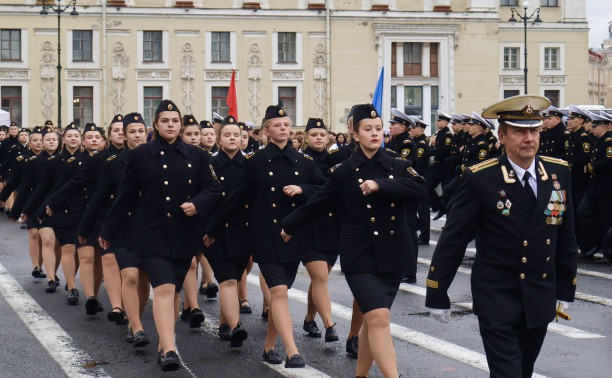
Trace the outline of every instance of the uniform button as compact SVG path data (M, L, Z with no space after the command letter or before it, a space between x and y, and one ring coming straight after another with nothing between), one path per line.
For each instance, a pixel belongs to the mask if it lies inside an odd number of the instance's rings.
M542 277L544 280L547 276L547 275L545 272L543 275L542 273Z
M273 176L273 172L270 171L269 174L271 176Z
M546 239L546 244L549 245L551 244L551 240L550 239Z
M192 184L192 180L188 180L188 183L191 184Z
M222 196L225 197L226 195L226 193L224 192L222 192Z
M128 216L131 216L133 214L130 212L128 212Z
M273 223L275 223L276 225L277 221L276 219L275 219L273 219Z
M165 163L162 167L163 169L167 169L167 165Z
M164 185L168 186L166 185L168 185L168 181L164 181Z
M164 156L162 155L165 155L165 153L166 152L162 151L161 150L160 155Z
M85 187L82 189L85 191L87 191L87 188Z
M295 174L296 176L300 174L299 173L298 171L295 171Z
M333 213L330 212L328 215L330 216L328 217L333 217Z
M223 181L224 181L224 177L220 177L220 180Z
M275 189L274 187L273 187L271 187L271 191L273 191L274 193Z
M373 234L374 236L378 236L379 235L378 231L374 231Z
M525 274L523 273L520 274L520 279L525 279Z
M370 209L372 208L371 204L367 204L366 206L369 210Z
M248 204L244 206L246 210L247 209L249 208L249 205Z
M375 218L373 217L371 217L370 220L371 222L375 222Z
M167 217L171 218L169 217L171 217L171 213L167 213Z
M394 205L396 204L392 203L390 205L392 208L396 206Z
M193 166L189 163L187 166L190 168Z
M547 257L546 260L546 262L549 262L551 258L549 257Z
M359 170L358 166L355 170L356 172L359 171Z
M528 245L528 241L526 240L523 241L523 246L527 246Z
M190 198L190 196L187 196L187 200L191 199Z
M521 259L522 263L526 263L527 262L527 258L525 257L524 257Z
M229 224L227 223L225 223L225 227L228 228L229 226Z
M389 179L393 179L395 177L393 175L389 175Z
M170 201L170 197L166 197L166 201L169 202Z
M396 219L395 216L392 216L389 218L393 221Z
M275 202L274 204L273 202L272 207L274 207L275 209L276 205Z
M392 230L390 232L391 237L392 236L393 236L395 232Z
M110 195L110 198L113 199L114 197L114 195Z
M296 205L297 204L293 203L292 202L291 207L295 207Z
M363 183L363 179L359 178L358 181L359 183Z
M65 214L68 214L68 210L65 210Z
M245 226L247 226L248 228L249 222L245 222Z

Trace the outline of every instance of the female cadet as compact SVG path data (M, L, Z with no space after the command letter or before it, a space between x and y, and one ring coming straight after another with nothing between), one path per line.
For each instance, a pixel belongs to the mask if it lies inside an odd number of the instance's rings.
M149 290L149 280L144 271L139 272L140 262L138 254L131 249L132 216L129 212L112 247L103 252L105 278L107 274L109 262L118 266L120 273L119 282L121 286L120 293L121 298L114 302L121 304L122 298L129 323L126 341L132 343L136 347L141 347L147 345L149 341L143 329L140 319L148 300ZM127 163L128 152L146 141L144 118L138 113L131 113L122 117L123 133L127 148L110 156L105 160L102 175L104 179L99 182L78 228L78 235L89 235L100 218L104 220L118 192L119 185L124 176L125 167ZM124 324L124 316L121 306L113 309L120 311L110 312L109 320L113 320L119 325Z
M250 204L246 201L228 219L223 230L214 244L207 248L206 253L220 287L220 315L219 336L221 340L231 341L231 347L240 347L247 336L247 332L241 328L240 317L240 306L238 294L238 282L242 280L250 258L250 248L248 240L249 226ZM244 162L246 159L240 151L241 130L233 116L227 116L218 128L220 149L211 159L213 167L219 178L222 189L222 199L225 200L236 184L240 176Z
M217 137L214 129L210 122L205 122L201 129L201 144L203 148L207 151L212 153L216 151L216 141Z
M42 222L38 221L35 212L41 204L40 197L34 196L37 191L38 187L43 183L42 178L45 171L50 168L51 160L54 159L58 148L58 135L54 132L50 126L45 126L42 130L42 138L43 150L36 160L31 161L31 167L26 171L24 179L24 185L31 192L21 210L21 218L27 223L35 222L37 225L39 238L40 238L43 261L48 274L48 280L46 290L47 293L54 293L59 282L59 279L56 274L59 264L61 256L61 250L52 229L49 225L47 218Z
M153 140L130 152L123 180L119 188L119 193L104 222L100 235L100 244L105 250L113 243L129 212L133 211L133 248L140 255L142 269L147 272L154 290L153 313L159 337L159 353L158 362L163 371L179 369L179 361L174 342L174 330L179 308L179 294L191 262L200 244L197 213L205 213L218 198L220 188L210 164L210 155L201 149L185 144L179 137L182 121L180 111L171 100L162 100L156 110L153 124L155 135Z
M189 323L191 328L199 328L204 320L204 313L199 309L198 300L198 267L202 254L199 248L192 260L183 284L184 292L184 301L180 319ZM199 148L201 141L201 130L200 126L193 115L185 115L183 118L183 126L179 135L185 143ZM212 280L212 269L207 262L201 266L209 268L203 268L203 275L209 274L209 280Z
M96 259L92 240L88 240L87 245L80 245L76 231L81 218L87 206L88 198L95 189L95 181L86 179L82 180L84 167L96 157L97 151L103 146L102 130L92 123L88 123L83 133L83 151L75 156L68 159L65 165L64 173L52 195L48 198L46 211L48 216L63 215L61 219L52 220L57 224L66 228L61 232L65 234L59 237L56 231L56 235L62 244L62 238L65 244L76 244L79 263L81 284L88 298L85 305L87 315L96 315L101 309L97 297L102 275L99 258ZM85 177L97 177L93 173Z
M334 328L334 324L331 318L331 301L328 286L329 274L338 256L338 245L333 213L329 212L323 216L309 229L308 242L302 261L310 275L311 281L308 291L308 302L307 313L304 321L303 328L311 337L321 337L321 333L316 324L315 317L318 310L326 329L325 338L326 342L338 341L338 336ZM306 124L304 140L307 146L303 152L313 158L317 167L323 175L326 166L325 161L328 154L325 148L327 143L327 131L322 119L310 118Z
M340 251L341 263L348 284L364 315L364 322L361 334L356 376L366 376L374 359L385 377L398 377L396 357L390 330L390 309L400 284L409 255L414 254L405 208L407 202L418 202L425 196L427 188L424 180L402 159L392 158L382 151L383 125L377 112L371 104L363 104L354 109L354 123L353 139L358 145L356 152L345 162L332 168L332 173L324 188L310 199L308 203L284 219L282 235L285 241L291 241L291 235L337 206L343 215L341 219Z
M305 363L299 353L294 341L287 291L293 284L303 252L303 235L298 235L297 240L289 244L285 244L280 237L280 221L294 208L305 201L324 181L311 158L299 153L292 149L289 139L291 127L291 120L280 106L269 106L266 111L263 129L271 140L265 149L247 155L241 176L233 191L210 222L205 237L205 244L210 245L214 238L222 234L224 226L235 211L246 203L252 203L252 215L250 223L254 259L258 264L271 293L271 299L267 335L264 347L264 359L269 363L280 364L282 359L279 353L274 350L274 341L279 333L287 351L286 367L304 367Z

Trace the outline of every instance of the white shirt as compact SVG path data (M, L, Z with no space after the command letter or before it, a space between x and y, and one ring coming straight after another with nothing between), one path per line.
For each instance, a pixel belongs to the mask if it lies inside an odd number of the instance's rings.
M537 187L536 173L535 164L535 158L532 162L529 168L526 170L515 164L509 157L508 160L513 168L517 175L518 180L524 185L523 177L524 177L526 171L528 171L531 176L528 181L537 199L537 192L538 194Z

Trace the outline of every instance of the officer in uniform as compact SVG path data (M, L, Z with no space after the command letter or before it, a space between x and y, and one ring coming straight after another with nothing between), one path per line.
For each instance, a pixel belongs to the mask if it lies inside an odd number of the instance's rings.
M223 121L224 117L219 114L215 112L213 112L212 122L211 126L214 128L215 132L217 132L219 127Z
M566 115L562 111L551 105L543 114L543 127L546 127L545 138L545 143L540 142L540 147L539 154L563 159L565 158L566 144L570 133L566 128L561 119Z
M601 115L591 114L592 120L592 131L596 141L588 163L586 169L589 179L583 199L578 209L576 226L582 228L580 233L584 238L581 247L585 248L579 257L591 258L603 246L604 259L594 260L600 263L610 263L612 256L612 246L606 238L606 232L612 228L612 218L610 214L612 208L612 118L602 112Z
M443 194L440 197L440 210L436 216L432 219L436 220L440 219L446 213L449 203L454 191L449 189L449 185L461 174L461 154L464 146L466 135L469 137L465 129L467 127L462 116L454 114L452 114L451 124L454 133L451 142L450 154L445 159L444 164L446 168L445 186L443 190Z
M591 148L591 140L589 135L584 128L584 124L590 121L590 117L583 111L574 105L570 105L569 112L568 128L571 132L566 143L566 158L572 171L572 190L574 209L576 211L585 192L588 178L587 174L584 169L590 158Z
M449 168L444 164L446 159L450 154L453 135L448 126L452 119L451 116L438 110L436 123L437 129L437 133L430 139L430 153L434 158L431 168L431 180L428 191L430 204L433 211L439 211L441 206L439 197L435 190L440 184L444 188L446 183L445 178L447 174L446 170Z
M391 111L390 126L389 127L391 139L386 147L394 151L402 157L410 162L413 167L417 167L417 157L416 144L411 139L408 132L410 128L415 126L414 121L408 116L402 112L394 108Z
M254 124L251 122L246 122L244 123L245 129L248 133L249 137L248 138L248 142L247 147L244 152L254 152L260 149L260 144L253 136L253 132Z
M429 125L422 120L416 117L411 117L415 125L411 129L410 135L416 145L417 163L415 167L417 173L424 178L428 185L431 183L430 160L430 153L428 141L424 131ZM418 245L429 245L430 233L430 215L429 200L426 196L419 204L417 208L418 221L417 226L420 232L418 240Z
M573 301L576 287L577 249L574 233L574 216L572 204L570 171L565 161L544 156L536 156L541 120L539 112L550 105L549 100L540 96L521 95L509 98L492 105L483 112L483 117L499 119L500 125L499 135L506 154L470 167L462 175L462 183L433 256L426 284L427 288L426 305L435 319L445 321L450 320L450 301L447 292L461 262L468 243L476 237L477 253L471 276L474 313L478 316L480 331L492 377L531 377L534 364L546 335L547 326L555 316L557 301L561 301L557 311L565 310L568 301Z
M470 166L483 161L489 157L490 151L490 142L486 134L486 132L493 126L489 123L476 112L472 112L472 116L468 124L468 133L471 138L462 150L461 153L461 171L463 171Z

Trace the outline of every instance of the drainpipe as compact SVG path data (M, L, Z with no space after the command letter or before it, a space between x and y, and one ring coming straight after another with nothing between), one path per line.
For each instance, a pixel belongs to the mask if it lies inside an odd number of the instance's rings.
M330 50L331 45L330 40L331 29L330 18L330 10L329 6L330 4L329 0L325 0L326 14L326 92L328 116L327 121L331 131L332 124L331 93L331 65L330 61L331 57Z
M106 123L106 111L108 98L107 93L107 48L106 13L107 9L105 0L102 5L102 77L103 95L101 105L102 103L102 124L105 125Z

